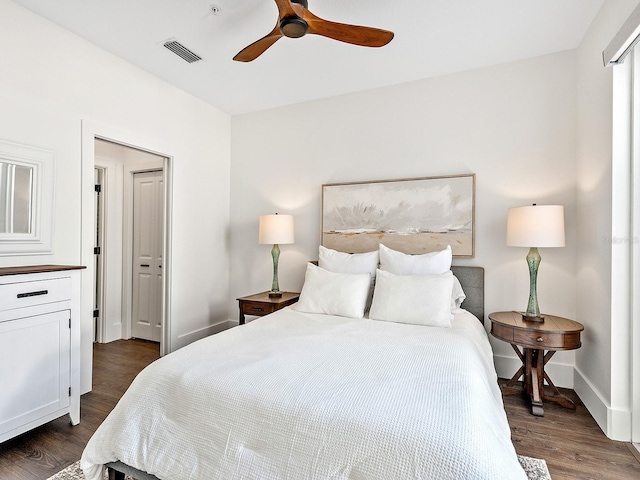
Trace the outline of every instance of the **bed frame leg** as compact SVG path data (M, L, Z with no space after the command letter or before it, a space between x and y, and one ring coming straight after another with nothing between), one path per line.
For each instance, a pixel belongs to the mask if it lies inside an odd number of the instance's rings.
M119 472L111 468L107 468L108 472L108 479L111 480L124 480L125 478L125 474L121 472Z

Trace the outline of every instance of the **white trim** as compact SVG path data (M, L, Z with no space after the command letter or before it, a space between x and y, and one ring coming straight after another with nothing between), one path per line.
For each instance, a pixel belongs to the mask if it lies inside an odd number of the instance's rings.
M180 348L198 340L223 331L228 329L231 325L229 320L223 321L182 334L177 337L178 348Z
M631 417L629 423L631 430L630 437L633 442L640 442L640 299L632 293L640 291L640 76L637 71L640 66L640 49L634 49L632 67L633 73L632 77L633 85L633 146L630 167L631 199L630 197L631 220L630 235L632 240L630 244L631 267L630 272L630 305L629 328L630 332L629 339L629 353L630 371L629 378L631 398Z
M576 367L574 381L575 386L574 389L582 401L589 412L608 438L618 441L624 441L628 442L631 434L631 410L616 409L606 402L602 395L598 391Z
M33 168L31 213L29 233L0 233L0 256L53 254L54 207L55 201L55 155L53 151L31 146L4 141L0 141L0 161L6 160L10 163Z
M578 368L576 368L574 378L574 390L581 400L591 415L602 430L606 434L608 427L608 412L610 408L604 398Z
M107 204L109 199L106 187L109 179L109 168L96 158L96 163L93 171L100 171L99 185L101 186L100 199L98 206L98 211L100 216L99 223L100 237L98 243L101 249L99 260L101 269L99 282L96 277L97 271L94 275L94 284L99 292L97 295L98 299L97 306L94 301L94 308L97 308L99 312L95 334L95 341L99 343L107 343L109 338L107 327L110 315L106 307L106 294L107 290L105 283L107 268L109 266L108 257L108 232L104 230L108 227L107 216L108 218L109 209ZM94 200L97 195L94 192ZM95 265L96 261L92 263Z
M603 52L603 62L605 67L617 65L623 63L628 55L640 40L640 5L638 5L628 18Z

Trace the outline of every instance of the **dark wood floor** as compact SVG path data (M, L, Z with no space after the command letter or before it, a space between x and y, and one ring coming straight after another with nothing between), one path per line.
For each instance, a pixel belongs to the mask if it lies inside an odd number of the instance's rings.
M523 398L517 395L508 396L503 398L512 434L512 440L518 454L545 459L553 480L625 480L640 479L640 453L629 443L611 441L607 438L575 393L571 390L559 389L576 404L576 410L573 411L552 403L544 403L544 417L535 417L529 413L529 409ZM506 383L506 379L499 382Z
M159 356L158 344L135 340L122 340L103 345L96 344L94 350L94 383L92 392L83 396L81 402L81 424L71 427L66 416L6 442L0 444L0 480L43 480L79 459L87 441L116 403L139 371ZM631 445L607 439L575 394L564 390L577 404L577 411L568 410L554 404L545 405L545 417L533 417L521 397L511 396L504 399L516 451L520 454L546 460L553 480L586 480L591 479L624 480L640 479L640 456Z

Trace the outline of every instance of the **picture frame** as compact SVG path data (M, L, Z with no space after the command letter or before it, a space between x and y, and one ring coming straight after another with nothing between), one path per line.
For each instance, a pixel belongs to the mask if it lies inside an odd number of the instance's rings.
M454 258L473 258L475 254L475 173L458 175L328 184L322 184L322 237L321 244L327 248L350 253L362 253L376 250L381 242L389 248L409 254L420 254L443 250L450 244Z

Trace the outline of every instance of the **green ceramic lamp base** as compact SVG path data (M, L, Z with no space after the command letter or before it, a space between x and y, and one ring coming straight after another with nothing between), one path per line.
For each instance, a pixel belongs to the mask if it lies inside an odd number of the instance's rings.
M278 274L278 264L280 253L280 249L278 244L274 244L271 253L273 261L273 272L272 287L269 293L269 298L278 298L282 297L282 293L279 289Z
M537 273L541 258L536 247L531 247L526 258L529 267L530 279L530 294L526 313L523 316L523 320L531 322L537 322L541 323L544 322L544 318L540 313L537 297Z

